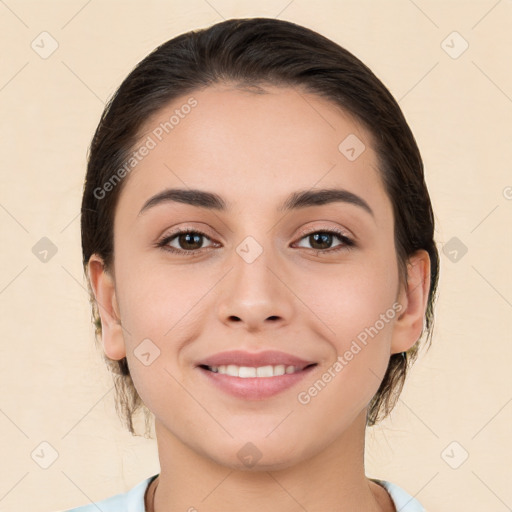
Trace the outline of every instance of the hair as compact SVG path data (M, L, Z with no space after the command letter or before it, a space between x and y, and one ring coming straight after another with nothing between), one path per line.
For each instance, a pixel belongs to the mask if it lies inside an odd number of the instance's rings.
M425 183L423 163L414 137L398 104L389 91L367 66L341 46L312 30L288 21L268 18L228 19L205 29L189 31L158 46L133 69L107 103L89 148L87 170L81 212L81 229L84 270L89 290L96 341L100 343L102 331L101 321L88 274L88 259L95 253L102 258L105 271L113 272L113 224L115 209L126 178L121 180L119 171L125 167L148 119L170 103L180 97L216 84L231 83L255 92L263 85L297 88L326 99L359 122L368 132L377 157L379 174L392 204L394 217L394 239L401 285L407 284L407 263L410 256L419 249L427 250L430 258L430 287L423 328L420 337L407 353L391 354L386 372L378 390L367 407L366 425L372 426L386 417L394 407L402 390L408 369L416 359L422 337L431 345L439 267L439 256L434 239L434 218L429 194ZM145 413L147 434L150 413L135 389L126 358L115 361L102 354L113 376L116 392L116 410L130 432L135 435L133 415L142 407ZM120 183L105 194L105 184L115 179Z

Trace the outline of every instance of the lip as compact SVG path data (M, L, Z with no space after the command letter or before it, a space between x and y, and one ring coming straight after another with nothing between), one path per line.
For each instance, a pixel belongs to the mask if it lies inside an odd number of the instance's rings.
M289 389L307 376L316 366L316 362L306 360L294 355L280 351L272 350L267 350L256 352L251 352L243 350L232 350L215 354L202 360L196 365L198 370L207 378L209 383L213 383L217 388L232 396L246 400L263 400ZM294 373L271 377L257 377L243 378L212 372L204 367L230 365L256 367L273 365L295 366L298 370ZM308 366L314 364L315 366Z
M208 380L212 384L222 391L237 398L247 400L264 400L280 393L296 385L315 369L315 365L290 374L272 377L254 377L246 378L234 377L229 375L216 373L199 366L197 368Z
M215 354L200 361L197 366L205 365L210 367L214 366L229 365L229 364L239 366L258 367L271 365L273 366L277 365L294 366L302 370L307 366L316 362L302 359L294 355L279 351L272 350L268 350L257 352L251 352L240 350L233 350ZM272 379L276 379L280 377L272 377Z

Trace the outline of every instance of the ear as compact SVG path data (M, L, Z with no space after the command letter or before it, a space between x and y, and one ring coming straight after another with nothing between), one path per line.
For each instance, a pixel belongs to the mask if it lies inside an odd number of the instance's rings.
M117 302L114 279L105 268L103 260L97 255L93 254L90 258L88 264L88 274L97 304L101 320L102 336L102 343L105 354L112 360L119 360L126 356L126 350L122 330L120 318L120 314Z
M391 354L403 352L408 350L417 342L421 335L424 325L424 318L428 301L428 297L430 286L430 257L426 250L421 249L415 252L409 259L407 265L408 283L400 291L398 302L403 306L395 323L391 347Z

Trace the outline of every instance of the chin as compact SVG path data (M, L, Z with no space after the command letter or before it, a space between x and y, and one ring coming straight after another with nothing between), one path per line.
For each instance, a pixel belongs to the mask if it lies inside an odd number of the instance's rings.
M227 446L221 446L215 442L215 446L221 449L212 454L204 453L217 463L238 471L274 471L286 469L299 463L304 459L307 458L307 454L299 450L300 442L287 436L287 443L283 439L277 436L271 441L266 434L262 434L261 437L253 436L247 436L244 440L238 439L231 439L227 442Z

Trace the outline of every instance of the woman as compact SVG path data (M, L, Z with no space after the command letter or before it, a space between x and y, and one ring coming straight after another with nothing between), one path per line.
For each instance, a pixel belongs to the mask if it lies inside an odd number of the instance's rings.
M180 35L157 48L130 73L106 107L91 145L82 208L83 261L90 288L97 335L116 383L118 410L133 434L133 414L142 407L148 425L153 413L161 470L126 493L72 510L133 511L349 510L417 512L425 508L396 484L364 476L364 431L392 411L424 334L431 338L439 259L433 235L434 220L419 150L400 108L387 89L361 61L332 41L302 26L272 18L229 19L209 28Z

